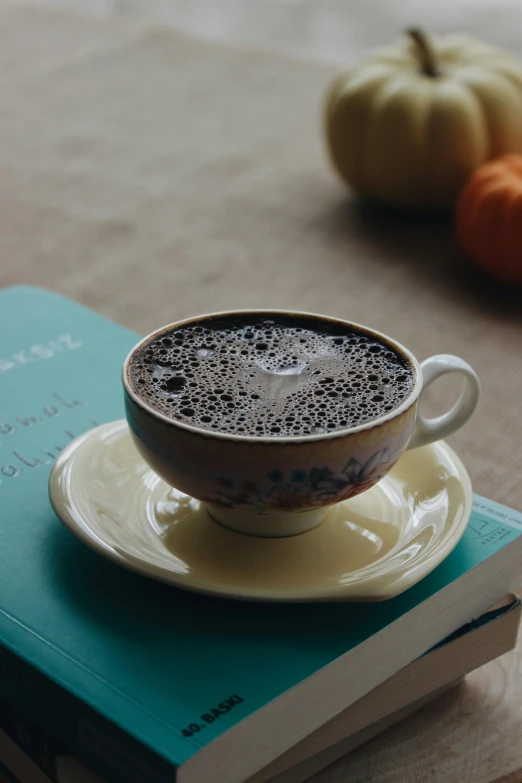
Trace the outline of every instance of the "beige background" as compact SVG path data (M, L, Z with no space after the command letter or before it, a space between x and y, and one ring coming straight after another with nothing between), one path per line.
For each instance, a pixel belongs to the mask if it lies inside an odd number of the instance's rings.
M223 3L220 15L211 3L171 3L152 2L146 15L136 1L91 4L91 16L0 0L0 285L26 282L56 289L141 332L187 315L229 307L277 306L320 311L372 325L403 341L420 359L437 352L458 353L475 366L483 382L483 400L472 422L450 440L469 467L476 491L522 509L521 466L521 295L482 278L459 256L448 219L407 217L361 207L339 184L326 163L320 132L320 105L325 88L338 68L334 60L354 61L368 45L392 39L409 19L388 3ZM519 716L522 686L518 656L510 655L472 676L465 686L317 778L317 783L427 781L485 783L522 763ZM451 3L444 26L466 27L516 51L522 20L518 4ZM440 30L441 6L417 3L406 7ZM168 29L178 21L181 28L221 43L200 43ZM456 390L453 384L441 384L434 410Z

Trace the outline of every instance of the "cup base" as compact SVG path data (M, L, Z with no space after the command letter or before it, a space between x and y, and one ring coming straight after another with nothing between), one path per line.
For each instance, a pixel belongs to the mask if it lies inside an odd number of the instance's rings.
M322 522L328 513L329 506L302 512L277 512L263 515L241 510L232 510L209 503L205 503L206 508L211 517L220 524L236 532L259 537L278 538L294 536L312 529Z

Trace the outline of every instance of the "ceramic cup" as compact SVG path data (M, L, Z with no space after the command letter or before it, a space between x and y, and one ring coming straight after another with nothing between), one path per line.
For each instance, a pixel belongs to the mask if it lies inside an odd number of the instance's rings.
M463 425L473 413L479 398L480 387L477 375L465 361L453 355L436 355L419 364L411 352L391 338L372 329L328 316L289 311L259 310L242 310L201 316L170 324L147 336L132 349L125 361L122 372L126 415L134 443L144 459L157 474L173 487L204 502L213 518L224 525L237 531L260 536L287 536L304 532L321 522L331 505L350 498L372 487L389 471L407 448L415 448L445 437ZM414 382L409 396L395 409L360 425L325 433L290 437L240 435L202 429L170 418L152 408L133 389L130 378L130 368L134 355L153 340L177 327L227 315L248 315L294 316L333 322L356 330L375 338L403 356L411 370ZM423 390L443 374L460 373L464 381L460 397L449 411L435 418L427 418L417 410Z

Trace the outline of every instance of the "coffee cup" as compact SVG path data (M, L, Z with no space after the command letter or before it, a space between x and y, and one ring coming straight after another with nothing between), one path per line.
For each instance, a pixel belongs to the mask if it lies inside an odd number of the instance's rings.
M171 486L205 503L209 514L220 523L236 531L252 535L276 537L299 534L320 523L331 506L368 490L387 474L406 449L421 447L443 438L460 428L471 416L479 399L480 385L476 373L464 360L448 354L436 355L420 363L409 350L390 337L365 326L326 316L292 311L244 310L205 315L169 324L145 337L131 350L124 363L122 375L126 416L133 440L144 461ZM332 346L344 339L335 335L356 334L357 370L372 360L371 349L401 364L402 398L388 410L379 407L357 407L365 413L359 418L331 428L327 426L310 432L296 432L295 415L292 433L284 433L253 429L246 431L228 416L226 427L214 422L211 428L189 420L195 405L171 416L161 395L177 393L175 379L161 385L169 391L159 394L154 361L154 346L171 344L178 333L184 351L193 351L196 358L191 361L190 386L198 386L198 362L206 357L211 348L198 348L196 335L217 332L217 324L255 324L257 318L270 323L299 324L298 332L324 335ZM463 388L455 404L444 414L430 419L418 410L424 390L442 375L457 373L463 377ZM317 393L313 360L301 362L296 348L295 363L281 373L297 375ZM253 378L258 370L253 348L248 343L244 351L234 348L234 358L244 353ZM363 399L368 380L363 371L363 379L355 383L357 400ZM135 368L144 360L148 374L137 377ZM158 372L171 372L168 360L158 362ZM333 365L341 376L354 371L337 364ZM317 366L324 367L326 349L320 354ZM231 330L222 329L225 348ZM263 372L276 374L265 361ZM220 369L216 381L221 385L224 368ZM172 378L183 379L183 368ZM205 379L213 371L204 365ZM322 411L328 412L328 403L321 403ZM345 351L350 356L350 340ZM375 393L369 400L383 397ZM303 421L307 412L303 406Z

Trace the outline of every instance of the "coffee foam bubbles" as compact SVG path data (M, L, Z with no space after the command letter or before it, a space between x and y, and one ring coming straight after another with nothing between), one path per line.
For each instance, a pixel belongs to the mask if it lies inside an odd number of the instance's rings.
M131 383L136 394L153 408L170 418L204 429L239 435L262 436L301 436L333 431L362 424L397 408L409 394L413 385L413 373L407 361L389 346L368 335L331 322L297 317L260 316L231 316L195 322L163 334L143 348L133 358L130 374Z

